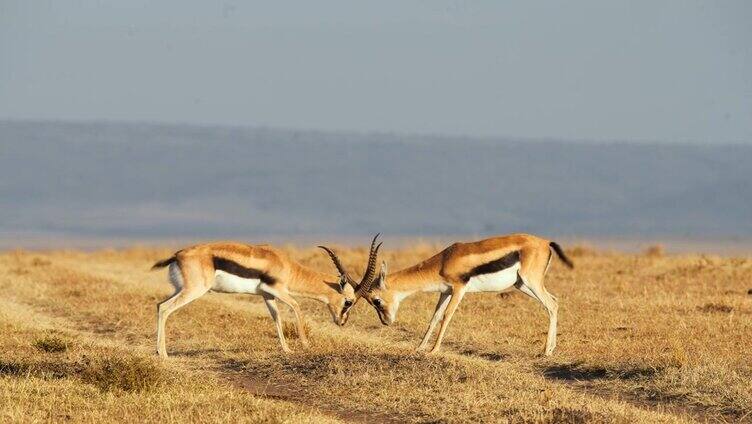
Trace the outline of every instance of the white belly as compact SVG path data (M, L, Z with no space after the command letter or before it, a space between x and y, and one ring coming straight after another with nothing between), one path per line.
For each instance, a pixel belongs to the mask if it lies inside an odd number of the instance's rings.
M211 289L212 290L217 292L230 293L262 294L258 287L261 283L261 279L251 279L241 278L232 274L220 270L216 270L214 283Z
M468 281L468 292L500 292L508 289L514 285L517 280L518 272L520 268L520 263L518 262L513 266L494 273L475 276Z

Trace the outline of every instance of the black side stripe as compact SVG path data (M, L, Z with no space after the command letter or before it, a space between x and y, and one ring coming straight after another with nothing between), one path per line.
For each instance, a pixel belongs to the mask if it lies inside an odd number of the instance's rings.
M503 270L512 266L516 263L520 261L520 255L519 251L513 251L498 259L478 266L474 268L467 273L462 275L462 280L466 283L474 276L493 273Z
M213 261L214 268L232 274L241 278L252 279L259 279L263 283L271 285L277 282L275 278L260 270L245 267L231 260L225 258L214 256Z

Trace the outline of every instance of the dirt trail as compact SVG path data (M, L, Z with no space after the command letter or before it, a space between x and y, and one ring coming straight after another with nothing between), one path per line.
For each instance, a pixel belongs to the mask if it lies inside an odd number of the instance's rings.
M558 379L552 378L527 366L517 366L513 364L517 370L543 376L553 384L563 386L569 389L606 400L618 402L626 402L633 407L658 413L693 419L702 422L719 422L720 416L706 413L700 409L678 403L643 399L626 392L608 391L575 379ZM247 374L241 376L230 374L225 374L226 378L239 387L264 396L296 402L308 403L313 401L324 411L346 420L357 422L391 422L398 423L405 422L404 417L394 416L390 417L378 416L366 413L355 413L332 407L328 407L321 403L322 399L301 399L299 393L287 386L275 385ZM342 335L355 343L376 346L385 344L384 340L380 339L356 329L345 328L340 330ZM444 351L440 354L465 361L494 365L498 363L501 359L495 355L459 353L448 351ZM247 305L241 304L235 299L221 300L230 308L247 311ZM401 350L409 350L413 348L413 343L407 342L387 342L392 346ZM322 325L317 322L311 323L312 327L321 330ZM730 422L740 422L737 417L727 416ZM742 422L751 422L747 419Z
M599 380L599 376L593 379L579 379L573 376L560 376L553 377L543 372L546 378L555 384L563 384L569 388L591 396L595 396L606 399L626 402L636 407L647 410L662 413L691 418L700 422L729 422L748 423L752 422L752 417L727 414L718 415L709 413L701 408L679 402L665 401L640 397L632 393L614 390L598 384L592 380Z
M270 384L247 374L224 372L211 372L204 361L193 357L183 357L179 359L181 365L197 372L210 372L213 376L228 381L241 390L245 390L256 396L299 405L305 408L313 408L322 415L347 422L398 422L396 421L384 420L370 414L350 412L333 408L320 407L296 396L295 392L290 388ZM44 322L54 324L54 329L67 331L79 337L85 338L94 343L111 342L125 343L127 341L115 333L102 333L92 329L96 325L92 321L71 316L51 313L38 306L31 303L4 299L3 303L11 305L17 310L22 310L29 316L33 317L35 323ZM135 348L145 354L145 346L131 346L131 350Z
M228 381L235 387L259 397L296 404L304 408L311 408L323 415L346 422L367 423L402 423L406 421L402 417L348 410L330 405L320 399L304 397L292 387L280 385L261 379L241 370L213 370L210 364L194 355L185 356L177 358L181 364L197 372L208 372L221 379ZM6 302L34 317L34 322L50 322L56 329L67 331L88 339L121 343L128 343L127 339L110 330L110 326L90 316L73 316L60 313L41 306L32 299L2 299ZM263 315L266 311L256 305L243 304L229 299L216 298L207 300L221 303L243 312ZM69 271L92 277L103 278L119 285L128 285L115 279L110 274L94 271L85 273L68 265ZM152 352L147 346L130 346L141 351Z
M346 422L359 423L377 423L394 424L406 422L406 418L395 415L376 414L365 412L347 410L323 403L319 399L305 398L295 388L281 385L255 377L247 373L242 373L238 372L234 373L225 372L220 374L222 376L236 387L261 397L295 403L305 406L315 405L318 411L333 416Z

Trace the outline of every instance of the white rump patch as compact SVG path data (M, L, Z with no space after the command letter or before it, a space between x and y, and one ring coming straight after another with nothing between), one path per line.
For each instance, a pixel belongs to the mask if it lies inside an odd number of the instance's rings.
M215 270L215 280L211 290L216 292L231 293L262 294L259 288L261 281L260 279L248 279L239 277L235 275L219 270Z
M170 283L174 288L176 292L180 291L184 285L182 274L181 270L179 266L175 261L169 265L168 274Z
M510 267L494 273L479 275L470 278L467 284L467 292L502 292L512 287L517 280L518 272L521 267L520 261L516 263Z

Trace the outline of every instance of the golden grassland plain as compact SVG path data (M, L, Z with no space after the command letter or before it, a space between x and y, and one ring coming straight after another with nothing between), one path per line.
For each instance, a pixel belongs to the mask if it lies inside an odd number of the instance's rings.
M577 263L573 271L554 261L545 285L560 299L559 346L552 357L541 357L548 320L542 306L521 294L468 294L449 328L441 354L413 354L433 311L436 295L419 294L404 301L395 325L382 327L370 305L359 301L346 328L335 327L322 304L302 300L312 347L301 351L292 326L285 325L295 354L282 354L272 323L260 297L210 293L172 315L167 326L168 361L161 362L155 355L155 304L172 293L164 271L149 272L150 264L171 254L172 250L149 248L94 251L10 251L0 254L0 420L7 422L187 422L633 422L752 421L752 259L699 255L668 255L658 248L639 254L607 253L580 247L567 251ZM443 246L418 243L396 250L385 249L382 255L395 270L430 256ZM314 247L284 247L293 258L319 270L333 271L324 253ZM367 254L367 248L338 248L346 265L359 271Z

